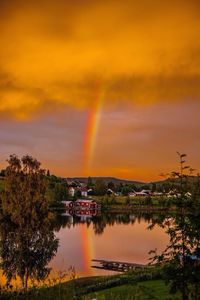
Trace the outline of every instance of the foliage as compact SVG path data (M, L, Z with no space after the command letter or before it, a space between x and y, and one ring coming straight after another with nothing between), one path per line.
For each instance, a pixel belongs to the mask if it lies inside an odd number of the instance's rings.
M157 222L162 227L166 229L166 231L170 238L170 243L161 254L157 254L156 251L151 251L154 255L151 261L163 266L163 273L166 280L170 284L171 292L180 291L183 300L194 299L200 299L200 211L198 211L198 203L196 197L192 194L187 195L189 174L188 176L184 171L189 169L191 171L190 167L185 165L185 160L186 154L181 154L178 152L180 163L180 170L177 172L172 172L172 176L179 179L180 186L179 187L179 191L175 193L174 197L176 201L176 204L180 209L179 213L173 218L169 217L157 220L158 221L151 225L151 229Z
M46 194L50 206L59 206L61 203L61 201L68 199L68 192L65 180L62 179L53 175L49 176L48 177L48 184Z
M91 177L88 177L87 184L87 188L89 189L93 188L94 184L93 185L93 181Z
M132 188L130 186L126 185L124 186L123 186L121 191L122 195L127 196L132 190Z
M45 197L47 183L44 169L40 169L40 163L35 159L29 156L25 156L20 159L16 155L11 155L8 161L8 166L5 175L5 188L1 197L2 207L0 214L0 248L1 266L9 284L12 278L17 276L21 279L22 287L26 291L29 278L33 278L40 280L46 277L50 269L46 266L57 251L58 243L51 228L51 223L53 216L49 213L47 201Z
M107 187L105 183L102 179L97 179L99 180L96 180L94 188L95 194L95 195L99 195L100 196L105 195L107 191Z
M115 185L111 180L109 183L108 181L107 188L113 190L111 191L115 191L116 187L115 189Z
M2 169L0 172L0 177L5 177L5 169Z

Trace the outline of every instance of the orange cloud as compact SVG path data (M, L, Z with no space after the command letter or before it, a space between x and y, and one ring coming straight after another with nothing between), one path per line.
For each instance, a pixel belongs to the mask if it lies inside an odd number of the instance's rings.
M46 0L42 1L24 0L8 1L2 0L0 6L0 45L0 115L5 116L12 116L22 119L38 113L69 105L79 109L91 107L96 99L94 91L98 82L100 88L106 86L105 100L109 105L122 100L126 100L132 103L150 103L160 101L173 101L187 98L200 99L200 62L199 58L200 44L199 36L200 24L198 13L199 6L198 1L175 1L171 4L167 1L155 1L145 0L141 2L128 0L124 1L82 1Z

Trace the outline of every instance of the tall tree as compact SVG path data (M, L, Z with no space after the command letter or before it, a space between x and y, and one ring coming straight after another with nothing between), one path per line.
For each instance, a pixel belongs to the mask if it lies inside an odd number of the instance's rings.
M58 246L58 241L55 237L51 228L52 214L48 209L48 204L45 196L47 181L46 182L45 170L41 169L40 162L30 156L25 156L20 159L15 155L11 155L9 159L5 174L5 187L1 199L2 208L0 212L0 246L1 266L7 278L8 282L17 276L21 279L23 289L27 290L28 279L31 277L39 280L46 277L49 271L46 265L55 254Z

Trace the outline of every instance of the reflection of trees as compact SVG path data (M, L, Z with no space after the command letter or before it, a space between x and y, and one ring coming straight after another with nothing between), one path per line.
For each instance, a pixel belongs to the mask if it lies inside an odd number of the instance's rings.
M144 221L149 223L151 221L158 218L158 215L155 213L142 212L126 213L115 213L105 212L100 215L97 215L87 219L84 222L88 226L93 225L93 227L95 234L102 234L107 226L113 226L117 224L130 224L134 225L135 221L139 222L143 220ZM79 217L75 215L71 216L67 216L58 214L55 223L55 227L58 232L62 226L63 228L67 227L70 228L76 226L81 223L83 223L80 217Z
M154 219L154 224L157 224L165 228L167 233L170 238L170 243L163 252L159 255L155 253L153 259L155 261L163 266L164 275L166 279L170 284L172 293L178 290L181 292L183 300L194 299L200 299L200 214L196 212L186 214L182 209L182 212L172 217L163 218L157 219L157 223Z

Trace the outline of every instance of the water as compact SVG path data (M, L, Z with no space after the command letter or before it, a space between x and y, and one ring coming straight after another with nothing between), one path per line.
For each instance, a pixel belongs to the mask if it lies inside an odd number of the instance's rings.
M149 230L148 227L152 220L157 215L136 213L127 214L121 213L116 214L110 213L104 213L98 216L83 216L79 217L69 215L66 213L61 216L58 216L57 224L57 228L55 232L56 236L59 240L59 247L56 255L50 264L53 270L58 271L62 271L67 269L71 266L75 267L76 272L80 276L85 276L111 274L111 271L100 270L91 267L95 264L91 259L101 259L137 263L145 264L148 263L150 255L148 254L150 250L157 248L159 251L164 250L169 240L165 230L156 225L153 230Z

